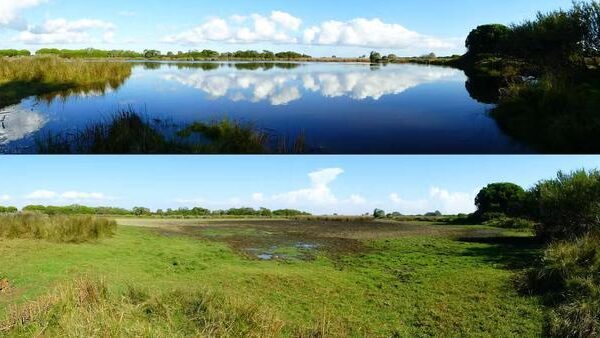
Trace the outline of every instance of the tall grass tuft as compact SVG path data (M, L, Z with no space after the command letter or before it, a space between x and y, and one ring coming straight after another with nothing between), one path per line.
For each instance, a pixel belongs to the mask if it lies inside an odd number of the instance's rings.
M232 300L208 291L186 291L178 290L161 293L129 288L125 293L111 293L105 281L87 278L82 278L58 288L35 302L12 308L4 320L0 322L0 335L26 336L41 332L48 336L63 335L82 337L102 336L107 337L132 336L139 337L177 337L191 336L214 337L271 337L280 336L284 323L267 310L240 300Z
M17 213L11 214L0 215L0 238L13 239L17 238L44 239L52 241L68 243L79 243L96 240L102 238L114 235L117 225L115 221L103 218L99 218L90 216L83 216L47 215L35 213Z
M548 302L553 308L550 313L547 330L549 335L555 337L600 337L600 234L588 234L579 239L572 241L562 241L551 244L545 252L540 266L528 272L525 279L525 287L530 291L543 294Z

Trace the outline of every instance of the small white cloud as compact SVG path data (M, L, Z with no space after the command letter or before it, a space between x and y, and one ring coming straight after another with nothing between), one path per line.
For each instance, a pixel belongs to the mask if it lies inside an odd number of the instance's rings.
M265 201L265 198L263 193L256 193L252 194L252 201L254 202L261 203Z
M203 198L188 198L190 199L182 198L177 198L176 200L175 198L175 203L182 205L200 205L206 202L207 201Z
M92 19L83 19L72 21L68 21L64 19L55 19L46 21L41 25L31 27L26 31L21 32L16 39L17 41L28 44L59 44L86 43L100 42L98 38L94 33L100 31L103 36L103 41L110 40L114 37L113 33L116 27L113 23L105 21Z
M35 7L47 1L45 0L0 0L0 27L7 27L19 30L25 30L27 27L27 23L25 19L21 16L21 12L25 9Z
M45 190L36 190L25 196L26 199L35 199L39 200L44 199L51 199L57 197L59 194L53 191Z
M88 192L69 191L61 194L60 196L65 199L78 200L100 200L109 199L104 194L95 192L88 193Z
M437 187L432 187L429 192L429 196L425 199L411 200L404 199L397 193L393 193L389 195L390 200L393 206L399 209L400 212L408 214L417 214L439 210L443 213L448 214L469 213L475 211L474 200L476 192L467 193L463 192L453 192Z
M313 172L308 175L311 182L311 186L307 188L276 195L273 198L273 200L283 202L289 204L294 204L300 202L308 202L316 204L334 204L339 201L332 192L329 185L340 175L345 171L340 168L328 168Z
M355 205L363 205L367 203L367 201L363 196L356 194L352 195L351 195L349 199L350 203L354 204Z
M10 200L11 200L11 196L7 194L1 194L0 197L0 201L5 201L3 202Z

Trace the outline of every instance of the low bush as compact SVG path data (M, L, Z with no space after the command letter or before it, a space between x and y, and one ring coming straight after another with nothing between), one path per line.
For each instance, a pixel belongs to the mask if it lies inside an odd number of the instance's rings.
M502 216L504 217L499 217L491 219L484 223L486 225L500 228L513 229L534 229L535 224L533 221L521 218L508 217Z
M543 294L551 307L547 327L548 335L556 337L600 337L600 234L588 234L576 240L568 241L561 241L551 244L545 252L540 266L531 270L526 273L523 286L530 292Z
M78 243L90 241L114 235L117 225L115 221L109 219L85 216L46 215L37 213L17 213L0 215L0 238L13 239L17 238L46 239L51 241L71 243Z

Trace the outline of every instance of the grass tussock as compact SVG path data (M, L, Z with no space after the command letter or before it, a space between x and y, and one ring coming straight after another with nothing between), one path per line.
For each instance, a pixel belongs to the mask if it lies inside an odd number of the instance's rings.
M131 336L142 337L186 337L190 336L213 337L232 337L236 336L255 337L274 337L279 335L283 328L283 322L269 312L257 306L230 299L208 291L187 291L177 290L154 294L145 290L129 287L122 293L112 293L104 280L81 278L69 284L60 286L52 292L36 301L10 309L5 319L0 322L0 333L9 336L46 336L65 335L75 337L101 336L106 337Z
M11 214L0 215L0 238L13 239L19 238L38 239L44 239L57 242L72 243L78 243L96 240L105 237L109 237L115 234L117 225L115 221L109 219L85 216L46 215L35 213L17 213Z
M555 337L600 337L600 234L589 234L579 239L572 241L562 241L551 244L545 252L540 266L529 271L524 279L524 287L531 292L543 294L548 302L552 307L547 324L548 335Z
M49 133L35 138L37 153L48 154L201 154L238 154L287 153L288 147L277 148L281 151L273 151L272 145L279 142L280 138L268 134L252 125L226 119L210 122L196 122L188 125L178 126L161 120L144 118L130 108L121 112L106 120L93 123L81 129L58 133ZM300 135L291 147L295 153L303 153L306 147L303 135Z
M107 90L116 89L122 85L127 78L131 76L132 70L132 65L127 63L107 62L91 62L80 60L66 60L54 57L30 57L26 58L0 58L0 105L5 106L17 103L24 98L35 95L47 100L51 100L57 97L64 97L74 94L87 94L93 92L103 93Z

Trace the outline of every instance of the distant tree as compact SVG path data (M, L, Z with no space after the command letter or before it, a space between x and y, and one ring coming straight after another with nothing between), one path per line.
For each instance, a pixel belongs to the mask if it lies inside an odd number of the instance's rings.
M476 197L475 202L477 209L477 214L482 215L492 213L499 213L511 216L518 216L522 214L525 202L526 196L525 190L521 187L512 183L495 183L489 185L481 190Z
M430 212L425 214L424 216L431 217L439 217L444 215L438 210L434 211L436 212Z
M373 213L373 216L376 218L385 218L386 214L384 210L380 209L375 209Z
M151 214L151 210L149 208L141 207L134 207L132 210L133 214L137 216L147 215Z
M161 56L161 52L157 50L144 50L143 55L146 58L152 58L159 57Z
M485 53L486 54L495 54L503 52L507 43L511 33L511 29L506 26L498 24L490 24L488 25L482 25L471 31L466 40L466 45L469 54L473 54L473 55Z
M388 57L387 57L390 62L392 62L398 59L397 55L393 54L389 54Z
M174 55L174 53L170 51L168 52L167 53L167 57L173 57Z
M380 53L373 51L370 54L370 59L371 63L376 63L380 62L382 58Z

